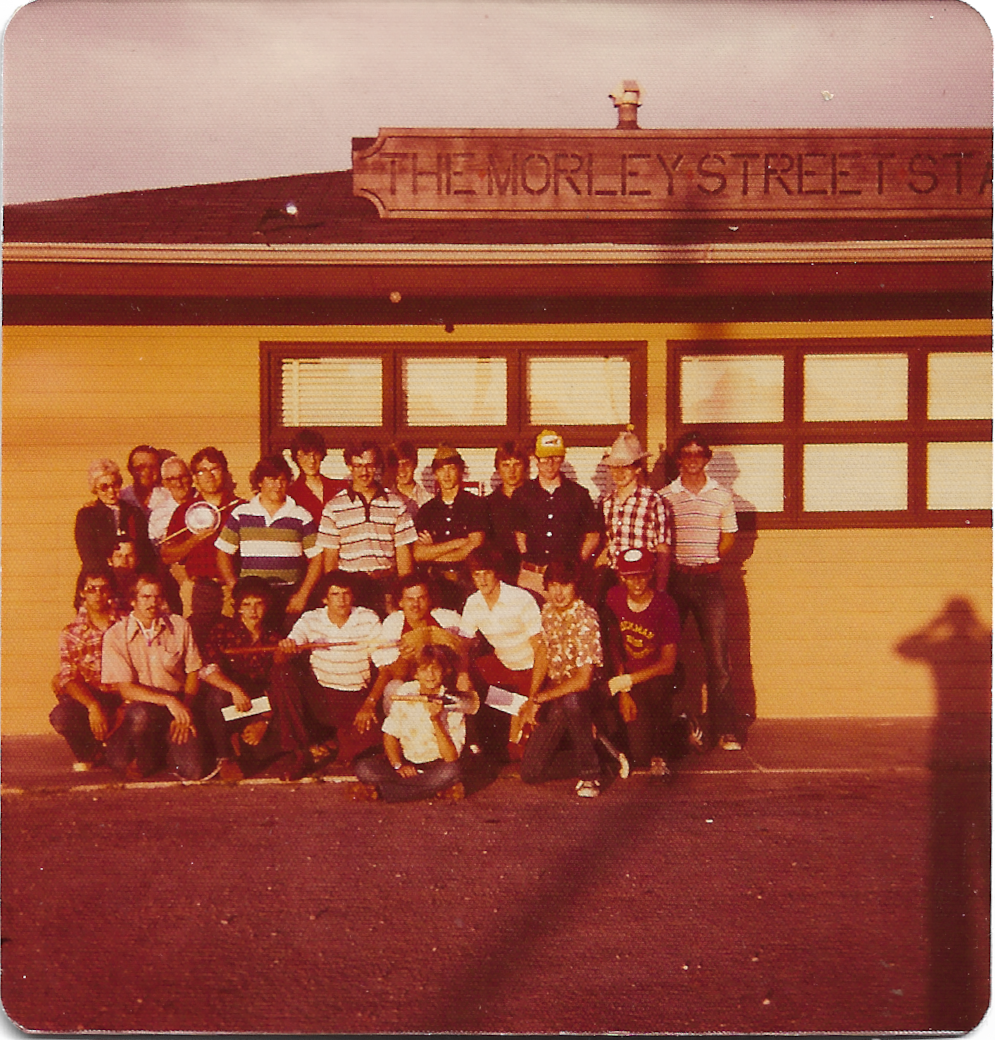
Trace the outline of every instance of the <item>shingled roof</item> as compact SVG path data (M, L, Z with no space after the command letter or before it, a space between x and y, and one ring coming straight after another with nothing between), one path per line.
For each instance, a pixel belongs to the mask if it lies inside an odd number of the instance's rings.
M9 243L208 244L292 244L385 243L551 244L594 243L645 244L704 242L958 239L990 237L990 223L968 219L867 220L769 219L742 220L731 228L728 221L544 219L461 220L380 218L373 204L352 194L352 170L144 190L5 206L4 211L4 240Z

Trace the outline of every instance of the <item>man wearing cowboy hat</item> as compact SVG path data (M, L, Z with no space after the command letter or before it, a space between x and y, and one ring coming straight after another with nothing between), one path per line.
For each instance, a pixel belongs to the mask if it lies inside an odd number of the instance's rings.
M439 446L431 463L438 490L437 494L418 510L415 525L419 536L413 547L414 560L425 566L435 583L440 605L451 610L461 611L468 595L475 589L468 568L464 562L471 552L483 544L489 523L486 505L480 497L465 490L462 485L466 462L453 447L444 444Z
M601 523L587 490L574 481L563 476L560 471L566 455L563 438L555 431L543 430L537 437L534 453L537 461L538 476L522 485L513 495L512 502L516 510L516 538L522 557L522 569L519 576L519 585L537 592L545 599L544 578L545 569L553 559L564 559L583 564L591 558L600 541Z
M619 434L605 459L612 478L613 489L601 502L605 526L606 544L596 563L611 570L603 574L599 586L603 595L614 581L620 559L627 550L640 549L654 560L656 589L666 590L673 537L672 516L665 500L642 482L644 460L647 456L635 434L627 429Z

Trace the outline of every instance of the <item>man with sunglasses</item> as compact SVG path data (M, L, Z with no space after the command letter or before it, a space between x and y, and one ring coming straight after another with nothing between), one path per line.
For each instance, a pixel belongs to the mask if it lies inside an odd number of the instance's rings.
M677 604L682 628L689 613L694 614L706 662L708 702L705 724L721 749L741 751L741 724L732 693L728 656L728 639L725 595L721 573L721 560L732 548L738 528L732 493L706 474L706 467L713 454L707 442L699 431L689 431L678 440L675 451L681 474L660 492L672 507L675 531L675 544L669 590Z
M113 578L107 566L93 565L83 569L78 585L81 602L77 616L61 633L59 642L60 670L53 683L58 702L49 717L53 728L65 738L74 756L73 771L80 772L91 770L100 761L103 743L110 733L122 700L115 687L101 681L103 634L122 617L115 604Z

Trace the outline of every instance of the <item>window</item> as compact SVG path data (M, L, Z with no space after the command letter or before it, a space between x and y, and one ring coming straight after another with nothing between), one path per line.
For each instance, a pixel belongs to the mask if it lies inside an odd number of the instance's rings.
M448 344L262 343L261 348L261 442L266 453L286 449L297 427L312 426L322 430L331 449L354 438L371 437L384 443L405 438L424 448L445 441L462 448L494 448L502 439L532 439L546 425L561 431L569 447L599 449L612 442L621 427L631 423L644 441L646 428L646 343L623 342L567 344Z
M671 445L686 429L699 428L715 452L708 472L733 491L739 512L756 512L759 526L790 527L990 525L992 485L992 358L990 341L968 337L923 339L670 342L668 361L668 433Z

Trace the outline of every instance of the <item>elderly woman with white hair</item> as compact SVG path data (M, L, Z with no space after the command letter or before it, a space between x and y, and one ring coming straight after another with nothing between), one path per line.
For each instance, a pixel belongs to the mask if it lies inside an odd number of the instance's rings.
M129 538L134 542L138 560L138 570L147 569L155 566L155 556L149 540L145 516L139 508L121 500L122 474L116 462L107 458L94 461L88 469L89 486L95 497L95 501L82 507L77 513L75 525L75 541L83 566L106 565L118 539Z

